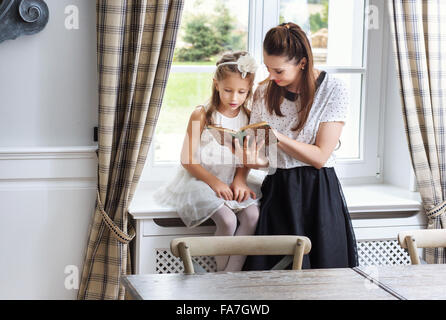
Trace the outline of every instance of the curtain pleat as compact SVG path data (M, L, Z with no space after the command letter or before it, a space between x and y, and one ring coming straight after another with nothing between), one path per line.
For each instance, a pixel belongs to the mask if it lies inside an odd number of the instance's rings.
M446 163L445 142L446 72L446 1L440 0L389 0L390 21L397 67L406 133L409 149L419 191L421 195L429 229L446 229ZM431 263L446 263L446 252L444 248L426 250L426 262Z
M88 243L86 250L78 299L125 299L125 290L121 284L120 277L131 272L129 244L135 235L135 230L129 220L128 210L143 169L158 118L173 56L184 0L97 0L97 49L99 84L98 190L96 207L90 227Z

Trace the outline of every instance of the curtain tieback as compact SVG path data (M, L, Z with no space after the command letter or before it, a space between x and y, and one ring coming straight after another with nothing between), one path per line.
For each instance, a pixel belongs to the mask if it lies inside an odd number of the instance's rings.
M130 223L130 230L129 235L125 233L110 219L109 215L105 212L104 207L101 201L99 192L97 189L97 198L98 208L100 211L104 222L107 226L111 232L111 235L120 242L124 244L128 244L135 236L136 233L134 228Z
M446 211L446 200L438 205L428 210L426 210L426 216L431 219L432 219L441 215L445 213Z

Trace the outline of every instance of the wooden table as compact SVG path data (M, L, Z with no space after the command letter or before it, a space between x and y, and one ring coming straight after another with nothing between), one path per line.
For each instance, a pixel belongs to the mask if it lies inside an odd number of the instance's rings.
M179 274L152 274L123 276L123 283L134 299L141 300L397 300L398 298L384 289L372 283L358 270L346 268L344 269L313 269L296 271L288 270L204 273L191 275Z
M394 266L360 267L356 269L375 283L386 291L396 293L400 299L415 300L435 300L437 299L446 300L446 264L422 264L420 265Z

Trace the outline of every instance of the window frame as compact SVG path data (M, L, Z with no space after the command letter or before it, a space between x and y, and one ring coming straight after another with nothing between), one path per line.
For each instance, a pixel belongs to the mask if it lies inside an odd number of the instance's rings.
M344 183L373 183L382 182L382 177L380 173L382 165L382 136L380 128L382 126L380 117L385 98L381 94L384 74L386 74L383 62L383 45L384 38L383 27L383 16L379 14L379 24L378 29L371 29L367 27L367 13L365 9L372 5L376 7L379 13L385 12L384 3L378 0L364 0L363 45L363 67L344 67L315 65L315 67L333 74L362 74L360 121L359 158L355 159L338 159L335 168L340 180ZM280 11L280 0L249 0L248 51L263 65L263 52L262 47L263 39L267 31L278 24ZM165 162L155 162L154 146L156 137L154 137L141 178L144 182L165 180L174 173L172 169L179 163ZM172 66L170 73L181 72L211 72L215 71L215 66ZM373 97L382 97L377 100Z
M381 117L385 103L385 95L382 95L385 76L386 76L385 65L383 58L384 50L389 49L384 46L383 14L379 14L379 23L377 29L369 28L366 14L369 11L365 10L371 6L376 7L378 13L385 13L385 3L378 0L366 0L364 3L364 17L363 30L364 34L363 55L363 68L341 68L338 73L359 73L363 74L362 83L360 121L360 155L359 159L338 159L335 168L340 179L347 184L364 183L380 183L383 181L381 172L382 164L382 129L384 126ZM326 69L330 72L334 72L338 70ZM378 100L374 97L380 97Z

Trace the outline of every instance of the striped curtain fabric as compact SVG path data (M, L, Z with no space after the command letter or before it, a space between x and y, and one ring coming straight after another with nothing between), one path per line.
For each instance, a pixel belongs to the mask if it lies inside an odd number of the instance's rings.
M135 235L135 231L130 223L127 211L141 175L157 121L170 69L183 6L185 0L97 0L97 48L99 83L99 123L98 180L97 203L90 228L79 291L77 299L124 299L125 291L120 282L120 276L131 273L129 243Z
M446 229L446 159L445 155L446 139L445 133L446 115L446 1L442 0L388 0L396 63L400 84L404 119L409 149L419 191L422 197L425 212L428 218L428 229ZM426 258L427 263L446 263L446 253L444 248L438 249L426 249Z

